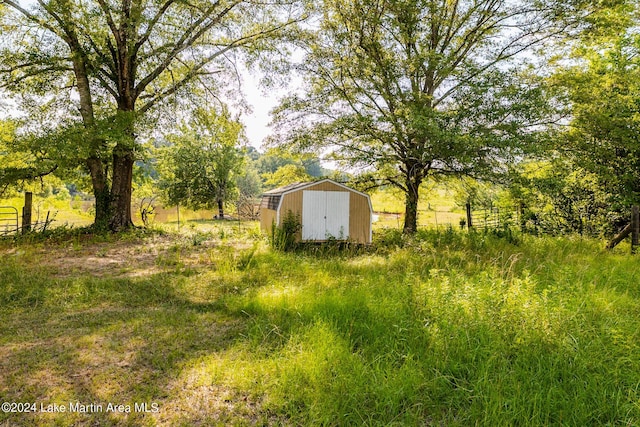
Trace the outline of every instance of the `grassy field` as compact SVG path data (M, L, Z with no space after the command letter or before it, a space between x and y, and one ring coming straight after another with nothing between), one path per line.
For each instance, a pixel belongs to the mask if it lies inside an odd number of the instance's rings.
M454 204L452 193L445 185L437 185L430 189L422 188L420 192L420 202L418 208L418 225L424 227L446 228L450 226L458 228L461 219L466 217L465 211ZM370 194L372 206L378 217L376 226L388 228L402 228L404 219L405 203L404 195L400 191L390 188L385 190L377 191Z
M292 254L269 250L254 224L224 224L211 222L206 233L188 227L180 234L141 232L119 238L78 234L40 240L0 243L0 402L15 402L0 413L0 426L55 425L440 425L455 426L570 425L640 425L640 272L637 261L624 247L613 253L602 251L602 242L572 238L540 238L425 231L409 241L393 231L377 231L374 246L366 250L313 247Z
M439 227L446 228L450 226L458 229L460 220L466 217L464 211L453 202L452 192L443 184L421 189L418 220L419 226L426 227ZM53 220L52 227L68 226L73 227L81 227L89 225L93 222L93 205L91 201L60 199L53 197L42 198L36 195L34 199L33 221L44 221L48 213ZM404 219L404 196L400 191L389 188L384 190L375 191L370 194L373 208L376 213L376 228L402 228ZM213 210L205 210L193 211L184 207L164 207L157 201L152 223L177 231L179 218L181 224L204 225L218 213ZM0 206L13 206L21 213L24 203L24 197L14 197L9 199L0 199ZM136 225L142 225L139 210L140 201L135 200L132 205L133 220ZM233 206L229 206L229 215L234 216L235 210ZM208 231L206 225L201 231Z
M32 223L44 222L49 214L49 219L53 220L53 224L58 226L66 224L77 226L85 226L90 225L93 221L93 217L90 211L90 203L79 200L59 199L52 197L43 198L35 196L33 200L32 215ZM7 206L15 208L19 214L19 222L21 225L21 214L24 204L24 196L5 199L0 199L0 206L5 207Z
M36 195L34 198L32 223L42 223L47 219L47 213L52 221L50 227L83 227L91 225L94 219L93 214L94 208L92 200L79 200L61 199L54 197L40 197ZM218 212L211 210L201 210L195 211L185 208L165 207L160 203L156 203L152 221L154 225L160 225L165 229L178 231L178 219L180 219L180 224L197 226L199 222L204 224ZM19 225L22 221L21 214L24 203L24 196L0 199L0 207L13 207L19 212ZM143 223L140 217L139 206L140 202L136 200L132 204L132 213L134 224L141 227ZM5 222L0 225L0 234L2 233ZM205 226L202 231L207 231Z

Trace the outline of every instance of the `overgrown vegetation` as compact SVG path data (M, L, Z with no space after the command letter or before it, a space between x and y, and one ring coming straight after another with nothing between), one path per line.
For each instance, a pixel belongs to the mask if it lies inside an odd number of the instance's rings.
M294 249L298 246L298 242L299 234L302 228L300 214L295 214L289 210L283 217L280 226L273 222L270 230L269 243L272 248L279 251L290 251Z
M6 401L67 405L71 402L132 405L136 402L158 403L157 413L0 413L0 425L214 425L219 424L256 425L637 425L640 421L640 293L636 259L624 248L607 253L599 240L521 236L511 242L500 234L434 230L407 236L398 231L377 232L374 245L366 252L318 256L311 251L282 252L269 250L250 230L221 229L217 232L181 235L155 234L120 241L88 238L50 240L45 247L39 242L0 245L0 396Z

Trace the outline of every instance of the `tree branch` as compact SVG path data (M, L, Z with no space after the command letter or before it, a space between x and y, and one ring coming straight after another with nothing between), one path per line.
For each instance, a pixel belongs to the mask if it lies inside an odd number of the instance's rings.
M217 23L238 4L242 1L234 1L206 23L207 18L212 14L218 5L218 1L206 10L207 11L186 30L175 44L174 48L167 55L162 62L136 85L134 89L135 97L139 96L151 82L155 80L162 72L166 70L174 59L184 50L190 46ZM214 54L210 57L218 56Z

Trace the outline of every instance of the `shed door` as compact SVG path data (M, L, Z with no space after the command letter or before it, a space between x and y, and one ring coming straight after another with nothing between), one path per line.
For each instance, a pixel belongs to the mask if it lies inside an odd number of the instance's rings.
M302 226L302 240L325 240L329 237L345 239L349 238L349 206L350 196L349 192L313 191L303 191Z
M325 237L334 237L340 239L347 239L349 236L349 210L350 192L326 192L326 214Z
M302 216L302 240L325 240L326 204L326 192L320 191L303 191Z

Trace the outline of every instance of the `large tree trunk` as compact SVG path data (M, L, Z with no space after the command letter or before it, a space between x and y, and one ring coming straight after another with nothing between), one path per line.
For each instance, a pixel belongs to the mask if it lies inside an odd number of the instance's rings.
M135 141L134 123L135 119L135 99L133 85L135 78L133 74L133 67L126 55L126 44L120 39L118 44L120 55L124 55L121 59L122 63L118 80L118 91L120 95L118 99L118 109L116 113L116 126L120 128L120 140L113 150L111 194L109 229L115 232L121 231L133 227L131 208L133 168L135 160L135 155L134 151Z
M110 203L111 205L110 190L108 184L107 177L104 170L102 161L96 157L90 157L86 162L87 167L89 170L92 182L93 191L95 198L95 212L94 227L101 229L105 229L109 226L110 214Z
M134 159L134 153L132 148L118 144L114 149L113 160L113 168L110 211L109 228L113 231L120 231L134 226L133 225L131 211L132 187L132 182Z
M417 230L417 219L419 195L419 188L422 182L423 178L420 174L407 174L405 184L406 188L405 201L405 217L403 231L404 234L414 234ZM407 169L411 171L411 168Z
M224 202L220 197L217 201L218 211L218 218L220 219L224 219Z
M69 45L73 53L73 57L72 61L77 83L77 87L80 100L80 111L90 144L91 155L84 161L91 178L93 192L95 199L95 212L94 227L101 229L105 229L109 226L111 197L106 169L102 161L99 156L105 142L97 135L91 90L85 60L85 56L81 54L82 50L79 43L75 37L68 39Z

